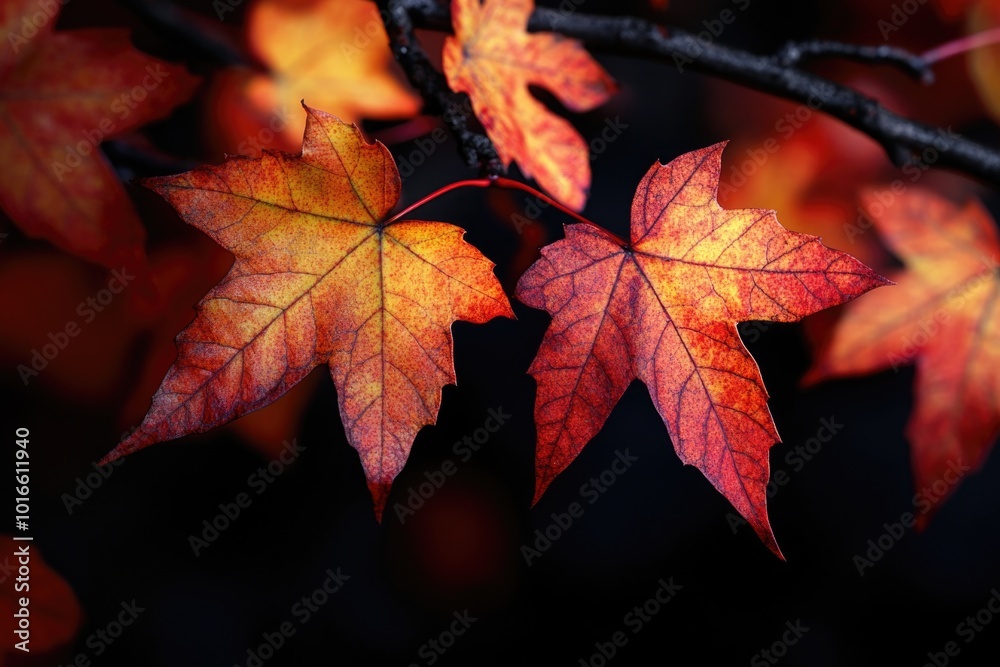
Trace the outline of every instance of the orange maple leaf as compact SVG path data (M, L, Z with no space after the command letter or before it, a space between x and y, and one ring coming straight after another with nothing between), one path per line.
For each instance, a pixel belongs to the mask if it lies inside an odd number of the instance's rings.
M915 486L926 497L916 521L924 526L936 508L951 494L965 473L981 466L1000 431L1000 383L995 370L1000 362L1000 282L997 271L1000 240L990 215L974 199L961 208L929 192L911 191L887 208L871 197L865 205L880 238L906 265L892 276L899 286L849 306L805 380L809 383L832 377L865 374L916 362L915 407L907 426Z
M578 41L550 33L527 34L526 25L535 5L532 0L452 0L451 9L455 36L446 39L443 54L443 66L449 85L455 92L468 92L476 115L494 144L505 167L515 160L525 176L535 178L544 189L575 210L583 210L588 195L591 177L587 144L569 122L549 111L528 89L529 85L541 86L554 94L565 107L576 112L588 111L605 102L615 91L615 83Z
M359 122L363 119L398 119L411 117L420 110L421 100L404 82L392 57L387 36L376 5L368 0L316 0L294 3L276 0L258 0L248 10L246 33L251 52L271 69L269 74L229 73L236 81L222 80L217 111L220 128L227 138L227 150L258 157L261 146L292 151L298 149L305 121L298 109L301 100L330 112L347 122Z
M177 337L178 358L165 377L140 428L104 458L104 463L157 442L209 429L273 402L320 364L327 364L331 371L348 440L359 451L379 518L393 478L402 469L417 431L437 418L443 384L455 383L451 326L458 319L482 324L497 316L514 316L488 259L462 239L465 230L442 222L385 220L399 198L401 182L391 155L382 143L366 144L358 128L309 107L301 156L266 150L261 159L233 156L220 166L203 167L177 176L149 179L144 183L167 199L186 221L202 230L237 257L228 274L198 305L196 319Z
M639 184L631 209L631 242L620 241L594 225L567 225L565 238L542 249L542 256L520 280L515 294L527 305L549 311L554 317L530 370L538 385L535 416L538 431L536 501L597 432L633 378L644 381L683 462L697 466L753 527L768 547L780 556L767 516L765 490L769 475L768 449L779 440L767 403L768 396L756 364L738 336L736 323L749 320L796 321L804 316L848 300L887 282L848 254L823 246L817 237L783 229L772 211L757 209L723 210L716 201L724 143L680 156L667 165L655 163Z
M14 222L29 236L43 238L61 249L110 268L145 268L144 230L121 183L98 147L101 142L161 117L189 97L198 81L181 67L170 65L133 49L126 29L84 29L53 33L59 2L51 5L51 14L41 11L38 2L19 0L4 2L0 10L0 29L5 35L0 64L0 203Z

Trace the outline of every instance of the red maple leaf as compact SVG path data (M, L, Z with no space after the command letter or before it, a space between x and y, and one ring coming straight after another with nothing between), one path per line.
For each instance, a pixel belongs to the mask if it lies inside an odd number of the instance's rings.
M668 165L654 164L638 186L631 212L631 240L626 242L591 224L567 225L565 238L542 249L542 256L520 280L515 294L527 305L549 311L554 317L530 370L538 384L535 413L538 432L536 501L602 426L632 379L644 381L683 462L697 466L753 527L770 549L780 555L767 518L765 489L769 475L768 449L779 440L767 403L768 396L756 364L738 336L736 323L749 320L791 321L851 299L887 282L848 254L823 246L817 237L783 229L772 211L757 209L723 210L716 201L724 143L680 156Z
M52 3L52 15L41 12L39 3L28 0L9 0L0 7L0 28L4 35L0 67L0 205L27 235L46 239L63 250L113 269L126 264L135 271L145 268L145 232L121 182L100 150L99 144L163 116L191 95L198 80L184 70L136 51L125 29L84 29L53 33L59 3Z
M918 525L924 526L944 499L951 495L966 472L981 467L1000 431L1000 388L995 371L1000 360L1000 282L997 271L1000 243L994 222L979 202L971 201L960 208L930 192L910 191L888 206L870 197L865 206L880 238L905 263L905 269L891 274L898 286L849 306L806 378L807 384L828 378L865 374L916 363L915 406L905 433L911 444L915 487L926 502L919 502Z

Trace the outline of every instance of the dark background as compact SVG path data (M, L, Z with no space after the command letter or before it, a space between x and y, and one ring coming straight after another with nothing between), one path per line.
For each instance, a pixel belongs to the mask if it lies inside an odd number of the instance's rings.
M268 458L231 427L153 447L131 456L71 514L62 500L148 405L149 389L138 389L154 337L171 339L182 327L121 338L108 329L86 329L78 341L93 363L79 363L24 387L14 370L43 339L49 324L38 325L34 341L4 334L3 434L23 425L32 430L34 536L47 562L70 584L85 612L76 645L32 664L65 664L84 652L98 665L222 667L238 665L286 620L297 632L265 665L428 665L419 648L447 628L457 610L479 619L435 665L584 664L619 629L629 638L609 664L747 664L797 620L810 629L779 665L922 665L949 640L962 647L953 665L997 665L1000 618L966 645L955 625L983 608L1000 579L1000 459L965 480L923 533L909 529L862 578L851 560L914 505L909 450L902 433L912 407L913 368L802 389L798 381L812 360L803 325L774 325L745 337L771 393L770 407L784 442L771 451L772 470L789 473L768 504L785 563L769 552L747 526L730 529L731 508L695 468L682 466L643 384L633 384L598 435L533 508L534 384L526 372L550 318L515 302L518 320L454 326L458 386L446 386L438 425L421 430L380 524L376 523L358 456L345 440L332 382L324 368L297 399L305 409L287 434L307 449L258 497L246 481ZM753 143L761 124L743 123L747 104L770 104L765 97L663 64L599 57L624 89L607 107L571 118L587 139L598 135L606 120L619 115L629 126L595 161L587 216L623 235L634 187L652 163L729 138ZM509 214L524 213L525 194L462 190L421 208L420 217L455 222L492 261L509 294L535 247L558 238L565 216L546 210L536 228L515 232ZM752 2L718 41L766 54L793 38L826 37L881 44L876 20L891 13L891 2ZM30 275L4 270L4 330L67 319L77 298L62 298L63 285L44 269ZM934 123L951 124L951 102L975 97L959 58L940 67L938 88L926 91L884 67L870 70L911 104L911 115ZM639 461L528 568L519 549L579 497L580 485L608 468L618 451L627 449ZM138 44L164 58L185 61L203 77L214 71L115 3L78 1L67 4L58 26L123 25L134 27ZM488 409L501 407L512 417L420 510L401 524L392 507L454 455L452 445L484 424ZM164 153L193 162L219 162L202 141L203 100L197 98L144 132ZM151 193L129 186L155 246L210 246ZM586 1L579 11L641 13L696 30L732 3L673 2L665 15L635 3ZM471 177L448 140L404 185L404 204L456 179ZM890 40L895 45L923 50L963 33L961 22L946 22L929 2ZM27 239L5 221L0 265L14 257L44 267L65 262L48 245ZM187 539L244 490L254 502L196 558ZM299 624L290 609L338 567L351 578L307 624ZM85 642L132 599L147 610L98 658ZM684 587L638 634L626 627L622 617L654 595L663 577ZM785 462L786 454L816 434L824 417L844 426L799 472ZM964 115L955 128L996 146L1000 137L986 115ZM108 280L101 268L82 265L72 273L90 295ZM157 174L155 167L112 155L124 177ZM227 268L206 263L203 293ZM243 6L226 17L226 27L238 36ZM216 22L209 1L183 3ZM816 68L836 79L850 69L819 63ZM101 356L122 360L110 381ZM412 144L391 146L396 155L410 153ZM993 207L996 193L983 189L979 194ZM159 382L170 356L152 373Z

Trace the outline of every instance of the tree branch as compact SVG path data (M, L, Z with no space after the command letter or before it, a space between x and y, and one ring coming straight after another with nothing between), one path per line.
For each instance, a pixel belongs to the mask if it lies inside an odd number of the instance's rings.
M460 152L467 164L472 167L479 166L486 175L497 176L505 171L494 146L488 137L483 134L471 131L468 127L469 118L473 115L471 103L467 95L454 93L450 90L444 77L431 63L426 53L414 36L414 27L406 0L378 0L380 12L388 34L392 51L413 86L422 96L429 108L424 111L440 114L445 124L458 140ZM448 31L451 27L449 16L446 20Z
M782 65L789 67L797 65L808 58L835 57L870 64L889 64L897 67L905 73L926 84L930 84L935 80L930 64L921 56L905 50L886 45L876 46L864 46L824 40L812 40L804 42L789 42L775 57Z
M806 104L846 123L880 143L895 164L901 166L932 148L937 152L935 160L921 159L983 179L992 185L1000 187L1000 152L942 129L911 120L887 110L875 100L855 90L799 68L798 63L806 56L837 56L874 63L892 64L925 78L929 66L920 57L898 50L823 42L792 44L775 56L761 56L704 40L684 31L662 27L640 18L603 16L536 8L527 27L532 32L554 32L580 40L592 51L671 62L682 72L688 69L721 78L772 95ZM468 162L471 156L468 148L474 144L481 164L485 155L496 155L491 143L483 152L482 137L467 130L468 110L459 113L447 105L456 99L413 38L414 27L451 32L450 7L435 0L380 0L390 8L388 24L391 46L414 85L429 100L453 112L445 121L458 137Z
M201 28L172 3L161 0L118 0L119 4L131 10L148 25L164 36L186 46L193 54L210 62L225 66L254 66L254 63L220 35Z

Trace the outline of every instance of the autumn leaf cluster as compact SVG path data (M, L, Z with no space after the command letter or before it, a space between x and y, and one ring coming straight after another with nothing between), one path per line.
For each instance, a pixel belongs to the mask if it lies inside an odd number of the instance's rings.
M770 448L780 441L760 370L736 328L743 321L793 322L854 300L814 339L816 358L806 383L916 364L915 404L908 428L917 486L931 486L958 462L981 466L1000 429L996 368L998 331L997 230L988 213L975 201L955 204L925 188L894 189L891 204L878 192L863 199L865 242L845 253L843 217L812 200L826 168L819 158L853 150L822 125L791 132L780 153L732 186L734 175L723 168L725 141L651 165L632 196L627 239L578 214L586 208L592 178L587 141L565 114L555 112L532 92L542 88L572 114L595 110L618 96L620 87L581 43L554 33L527 32L532 0L452 0L453 32L441 46L441 72L453 92L464 93L505 169L515 166L545 192L537 194L575 218L520 276L512 297L552 318L528 371L535 380L535 502L601 430L630 383L643 382L680 460L696 467L748 522L768 548L781 555L766 512ZM485 323L515 313L487 255L462 238L475 213L450 221L420 220L400 207L401 177L388 147L361 132L363 120L406 120L419 132L422 102L394 64L376 5L364 0L328 0L300 3L258 0L247 12L246 40L261 70L231 70L203 83L183 68L143 54L118 30L54 30L50 20L22 48L7 50L0 66L3 162L25 166L0 182L0 205L19 229L89 261L148 274L143 224L99 146L166 115L204 84L219 115L208 142L231 153L223 163L141 181L234 259L225 276L199 298L194 319L170 318L177 348L142 423L103 459L105 463L157 443L207 431L268 407L323 365L333 378L343 430L359 456L379 519L420 429L437 421L444 385L455 384L453 322ZM15 33L32 10L28 2L6 2L0 24ZM835 183L853 190L872 190L871 172L860 169ZM979 7L969 21L991 23L993 14ZM987 78L988 63L976 61L977 83ZM473 185L505 188L503 179ZM889 252L903 265L890 271Z

